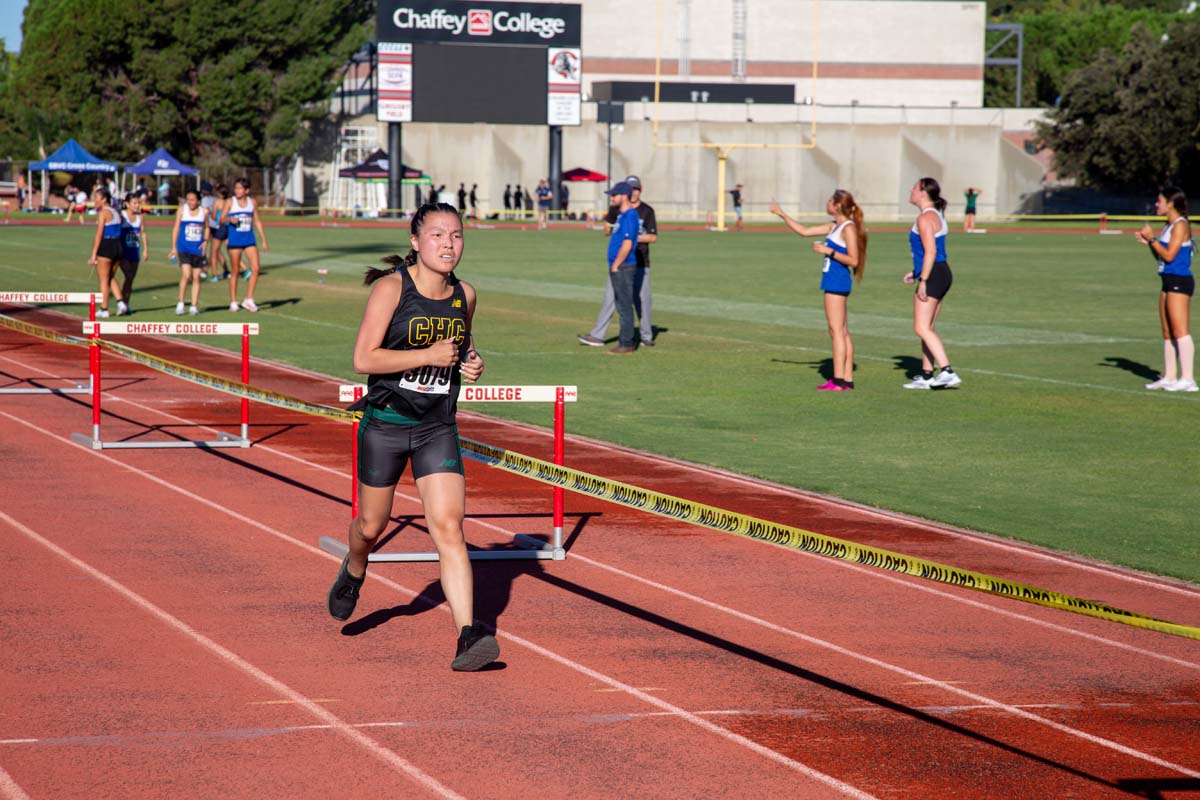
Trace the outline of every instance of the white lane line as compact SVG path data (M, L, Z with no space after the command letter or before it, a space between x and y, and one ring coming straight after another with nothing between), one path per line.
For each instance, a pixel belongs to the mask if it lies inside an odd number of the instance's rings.
M1200 670L1200 664L1055 623L951 593L916 581L902 578L855 564L823 558L814 554L776 545L781 550L852 570L874 579L887 581L1007 617L1190 669ZM305 459L261 443L254 448L309 467L332 474L349 481L351 473ZM161 415L185 424L195 424L193 420L171 414L158 407L149 406L127 399L111 396L112 401L123 402L143 410ZM719 476L761 488L777 489L769 484L764 486L752 479L716 471ZM514 535L513 531L486 521L468 519L467 522L510 536ZM1051 557L1052 560L1097 571L1110 576L1123 577L1125 573L1108 571L1088 565ZM420 507L420 499L398 488L395 495ZM812 498L839 509L846 505L815 494ZM1043 554L1014 546L1006 546L1020 553L1038 556ZM856 509L890 519L887 513L862 507ZM534 427L516 423L507 423L524 430L547 433ZM681 462L670 462L681 466L703 472L711 471ZM1151 587L1173 590L1177 587L1146 581ZM970 540L990 544L988 539L976 536L965 536ZM624 451L616 446L599 443L602 449ZM218 433L218 429L200 424L200 429ZM928 529L944 532L936 526L924 525ZM799 491L785 489L781 490L789 495ZM24 368L38 369L29 365L21 364Z
M3 768L0 768L0 792L2 792L5 800L31 800L30 797Z
M1 510L0 518L12 528L87 574L212 654L230 666L244 673L295 704L379 758L387 765L409 777L436 795L446 798L458 798L462 797L408 761L375 741L300 693L201 633L105 573L78 558ZM115 460L100 456L116 464Z
M663 710L731 743L739 745L851 797L867 800L876 800L873 796L744 737L713 724L680 707L675 706L514 634L502 630L497 636ZM122 462L45 430L0 410L1 416L48 437L90 454L277 538L328 560L340 562L338 558L261 522L173 484L150 473ZM336 724L371 743L376 744L321 707L294 692L296 701L308 703L313 714L332 724ZM417 591L373 573L371 578L392 588L412 600L430 602ZM438 609L450 614L445 604L438 604ZM396 755L375 744L381 750L399 759ZM0 517L10 518L0 510Z

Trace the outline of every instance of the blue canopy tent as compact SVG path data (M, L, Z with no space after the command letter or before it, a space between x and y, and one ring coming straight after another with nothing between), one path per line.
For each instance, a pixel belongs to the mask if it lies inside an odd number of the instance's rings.
M197 176L197 188L199 188L199 170L183 164L161 147L136 164L125 168L122 173L136 175L177 176Z
M117 172L117 164L97 159L72 138L46 159L29 163L29 184L32 185L32 171L42 172L42 205L46 205L47 195L47 184L45 172L50 171L77 172Z

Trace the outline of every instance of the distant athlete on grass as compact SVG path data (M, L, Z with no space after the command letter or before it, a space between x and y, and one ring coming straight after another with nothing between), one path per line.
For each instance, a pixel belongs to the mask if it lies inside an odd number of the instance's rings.
M862 213L850 192L838 188L827 202L826 212L834 217L833 221L812 226L803 226L787 215L773 198L769 210L782 219L789 229L802 236L825 236L823 241L813 243L812 250L824 256L820 286L824 294L824 307L832 343L833 378L817 387L817 391L845 391L854 389L853 370L854 349L847 322L847 302L855 281L861 281L865 266L867 239Z
M141 262L146 256L148 246L141 208L141 196L129 195L123 205L122 216L122 257L120 268L124 278L120 290L126 304L126 313L132 313L130 309L133 284Z
M245 178L239 178L234 185L234 196L225 201L222 216L229 229L227 247L231 263L230 292L230 311L238 312L237 285L239 276L249 279L246 295L240 307L255 313L258 308L253 298L259 275L260 264L259 260L258 241L255 237L256 229L264 252L269 250L262 224L253 198L249 196L250 182ZM247 261L247 268L242 272L243 254Z
M421 205L411 221L411 249L406 257L392 256L383 260L390 268L368 270L364 282L372 287L353 351L354 371L369 375L367 396L355 406L364 412L360 427L358 463L360 510L348 530L349 551L327 596L331 616L343 621L352 615L365 577L369 552L388 524L397 483L409 461L430 533L439 556L441 583L459 636L452 670L473 672L493 662L499 655L498 641L473 619L473 577L462 528L465 511L465 482L456 424L456 404L462 380L472 384L483 374L484 362L472 345L471 325L476 302L475 289L453 274L463 254L463 224L456 208L446 203Z
M188 313L193 316L199 313L198 302L202 271L205 266L205 254L209 235L208 210L201 205L199 193L195 189L187 191L184 203L178 207L171 235L171 250L168 256L173 262L177 260L181 271L175 315L184 315L186 288L191 282L191 303Z
M914 269L903 277L905 284L917 283L913 306L914 330L920 339L922 351L922 372L903 386L907 389L936 389L957 387L962 382L951 366L943 344L934 327L945 297L952 285L953 277L947 260L945 243L948 229L944 214L947 203L941 196L940 186L934 178L926 177L915 183L910 193L910 202L919 208L918 217L909 234ZM934 369L939 365L942 370L934 377Z
M94 266L99 280L99 288L101 296L101 308L96 311L97 318L105 318L109 317L108 302L110 292L118 302L117 314L127 314L127 308L120 291L113 279L116 265L120 262L123 254L122 247L122 220L120 214L113 208L111 195L106 188L98 187L93 194L93 202L97 212L97 225L89 264Z
M1159 312L1164 342L1164 371L1159 378L1144 388L1151 390L1197 392L1198 388L1194 375L1194 344L1189 329L1190 303L1196 286L1191 267L1194 248L1193 236L1187 216L1187 201L1183 191L1173 187L1165 187L1156 199L1156 213L1167 217L1167 223L1157 237L1148 224L1135 234L1137 241L1148 246L1156 259L1161 282ZM1178 358L1179 372L1175 371Z

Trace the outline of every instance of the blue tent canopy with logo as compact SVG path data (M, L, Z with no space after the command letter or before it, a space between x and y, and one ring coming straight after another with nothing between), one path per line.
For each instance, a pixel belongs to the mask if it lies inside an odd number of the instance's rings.
M156 175L165 176L188 175L197 175L199 170L183 164L161 147L136 164L125 168L123 172L141 175Z
M103 161L94 156L71 138L54 153L44 160L32 162L29 166L30 171L92 172L117 172L117 164Z

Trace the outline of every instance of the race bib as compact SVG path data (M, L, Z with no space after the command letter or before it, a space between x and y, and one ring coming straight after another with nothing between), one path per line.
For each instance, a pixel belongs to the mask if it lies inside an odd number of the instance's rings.
M826 256L823 261L823 265L822 272L827 273L830 269L832 260L830 256Z
M252 229L252 217L248 216L239 216L236 223L236 228L238 232L250 232Z
M185 241L190 242L199 242L203 240L203 231L200 225L189 224L185 229Z
M448 395L451 383L452 367L441 367L425 366L418 369L409 370L403 374L397 383L398 388L422 394Z
M125 234L124 239L124 244L126 248L133 249L138 249L140 244L138 232L132 229L128 229Z

